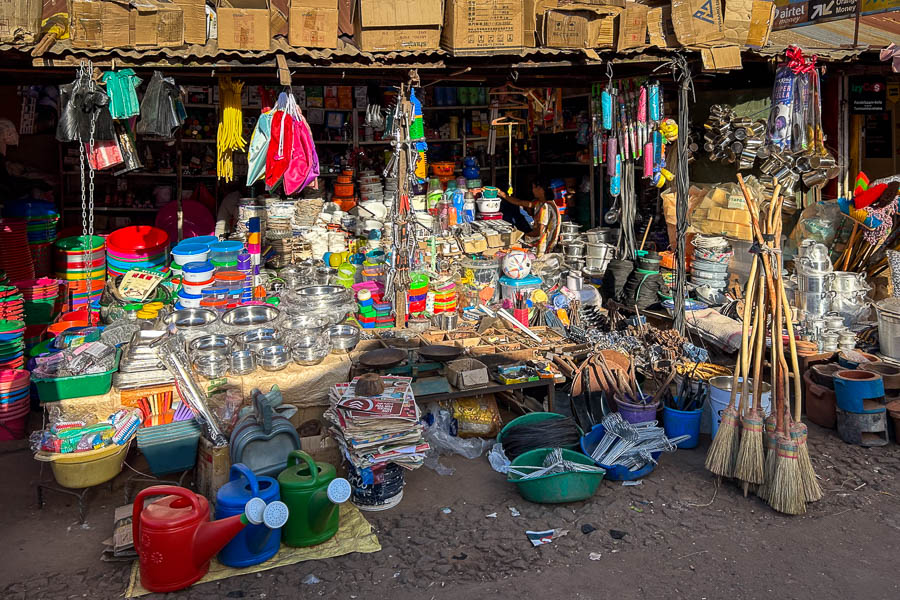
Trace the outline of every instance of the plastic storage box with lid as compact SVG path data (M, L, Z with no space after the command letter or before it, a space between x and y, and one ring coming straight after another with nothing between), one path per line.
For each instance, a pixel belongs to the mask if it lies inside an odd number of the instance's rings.
M205 262L209 257L209 246L206 244L190 243L182 243L171 250L173 261L179 265L183 265L192 262Z
M189 420L158 425L151 427L143 427L137 430L137 441L138 447L144 455L153 474L157 476L183 471L193 468L196 462L198 444L201 433L199 425L193 419Z
M216 269L208 260L203 262L190 262L182 266L182 276L184 280L194 283L206 282L212 278Z
M542 279L534 275L530 275L521 279L513 279L506 276L501 276L499 280L501 292L501 297L504 301L505 299L514 300L517 292L530 292L534 290L539 289L542 283Z
M218 263L226 263L237 262L238 256L243 248L243 244L238 241L226 241L214 243L210 245L210 259Z

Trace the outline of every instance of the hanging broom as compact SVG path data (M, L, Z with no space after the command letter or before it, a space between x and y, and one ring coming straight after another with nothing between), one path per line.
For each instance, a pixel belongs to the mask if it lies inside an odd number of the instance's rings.
M761 375L761 367L765 336L765 290L764 281L760 280L756 304L757 308L753 324L753 393L748 409L742 417L742 433L735 473L735 477L743 482L743 491L746 498L750 486L764 483L763 429L763 416L759 409L759 383ZM742 384L741 399L749 396L749 373L745 373Z

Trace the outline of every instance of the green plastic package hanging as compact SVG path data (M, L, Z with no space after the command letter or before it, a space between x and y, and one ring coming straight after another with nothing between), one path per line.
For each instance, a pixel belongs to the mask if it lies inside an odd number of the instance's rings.
M106 85L107 94L110 98L110 114L115 119L126 119L140 114L140 105L135 91L142 81L131 68L118 71L108 71L103 74L102 80Z

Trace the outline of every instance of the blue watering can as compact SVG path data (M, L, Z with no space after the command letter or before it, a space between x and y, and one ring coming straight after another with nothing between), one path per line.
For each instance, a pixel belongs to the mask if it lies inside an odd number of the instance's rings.
M266 504L280 500L279 484L274 478L263 476L258 477L244 464L238 463L231 466L229 478L229 482L222 486L217 493L215 517L217 520L243 513L245 505L253 498L261 498ZM222 549L218 556L219 561L226 566L238 568L252 566L263 562L274 556L279 550L281 539L281 528L272 529L263 524L247 526Z

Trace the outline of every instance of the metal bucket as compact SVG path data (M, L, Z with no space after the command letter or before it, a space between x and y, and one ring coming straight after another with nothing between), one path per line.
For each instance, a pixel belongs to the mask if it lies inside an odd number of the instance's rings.
M900 360L900 298L886 298L875 305L875 310L878 314L878 344L882 354L896 360Z
M588 243L593 244L602 243L613 244L617 241L619 229L609 228L601 228L590 229L583 234Z
M593 258L610 259L614 256L616 248L611 244L603 242L593 243L595 242L587 242L587 256Z
M845 271L836 271L831 274L833 275L830 289L837 292L845 293L854 292L862 290L867 291L872 288L866 282L864 273L851 272Z

